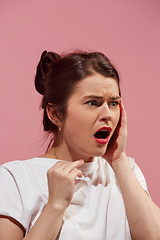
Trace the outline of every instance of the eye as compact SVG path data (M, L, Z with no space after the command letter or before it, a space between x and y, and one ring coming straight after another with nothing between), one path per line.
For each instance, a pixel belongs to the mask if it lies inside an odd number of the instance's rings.
M99 105L98 101L94 100L90 100L86 102L87 105L92 106L99 106Z
M108 106L115 107L119 105L119 102L117 101L111 101L113 102L109 102Z

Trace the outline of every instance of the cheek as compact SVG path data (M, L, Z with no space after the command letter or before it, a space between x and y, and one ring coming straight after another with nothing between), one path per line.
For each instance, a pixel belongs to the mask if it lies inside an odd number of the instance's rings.
M77 137L77 134L83 130L86 125L85 124L85 120L84 116L81 116L83 115L79 113L79 111L74 110L70 112L69 111L64 124L64 129L65 127L66 132L72 135L76 134Z
M76 126L76 125L80 128L84 129L86 126L86 128L90 125L92 125L95 120L95 114L94 114L89 111L83 106L78 106L80 105L72 107L71 107L67 110L66 121L65 121L67 125L68 127L68 125L73 126L73 125Z

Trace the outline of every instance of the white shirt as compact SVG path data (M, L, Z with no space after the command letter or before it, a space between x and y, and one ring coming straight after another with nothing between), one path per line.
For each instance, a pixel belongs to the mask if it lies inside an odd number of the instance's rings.
M60 240L120 240L127 240L131 239L129 228L122 196L114 173L107 161L100 157L96 157L93 162L83 164L80 168L84 176L76 179L75 192L71 204L66 210L63 218L64 222L59 239ZM48 198L47 170L60 160L43 158L33 158L33 159L21 161L13 161L0 166L0 215L4 215L12 217L22 224L25 229L27 234L37 220L47 202ZM132 158L129 157L131 169L144 189L146 192L147 190L146 183L142 172Z

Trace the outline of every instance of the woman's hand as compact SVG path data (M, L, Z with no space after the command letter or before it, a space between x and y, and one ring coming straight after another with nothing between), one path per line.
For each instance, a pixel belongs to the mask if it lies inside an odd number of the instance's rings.
M112 165L113 162L116 162L116 160L122 159L124 155L125 157L126 155L126 151L127 133L127 119L126 114L122 101L120 103L120 119L115 131L109 142L105 153L103 156L103 158L107 160L112 167Z
M70 204L74 193L75 183L76 176L81 177L83 176L81 171L77 169L77 168L81 166L84 162L83 160L78 160L74 162L65 162L61 161L57 162L54 166L49 169L47 173L48 181L49 194L48 203L59 208L66 209Z

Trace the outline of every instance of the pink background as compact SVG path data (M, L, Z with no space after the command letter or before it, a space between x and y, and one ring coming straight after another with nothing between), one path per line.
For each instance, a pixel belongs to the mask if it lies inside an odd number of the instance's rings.
M41 98L34 89L34 79L35 71L41 52L46 49L60 52L79 48L96 50L104 52L118 68L121 78L121 82L122 94L128 116L128 144L127 149L128 155L133 156L142 170L147 180L149 191L155 203L160 206L160 189L159 185L160 179L159 173L160 165L160 159L159 155L160 145L159 137L160 133L160 107L159 103L160 79L160 16L159 12L160 8L160 4L159 0L136 0L132 1L126 0L56 0L30 0L26 1L18 0L1 0L0 5L0 83L1 134L0 143L1 147L0 156L0 164L8 161L18 159L25 159L39 155L45 151L47 143L43 144L44 138L44 134L42 130L42 113L39 108Z

